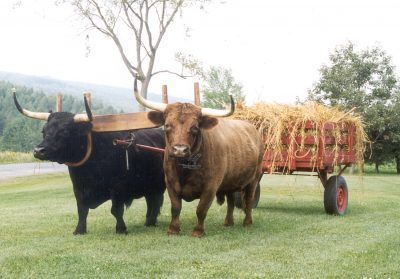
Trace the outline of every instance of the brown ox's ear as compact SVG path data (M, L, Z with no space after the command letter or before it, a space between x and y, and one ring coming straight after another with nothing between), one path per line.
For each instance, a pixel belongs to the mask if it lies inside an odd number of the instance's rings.
M202 116L199 124L200 128L205 129L210 129L217 125L218 123L218 119L214 117L206 116Z
M148 112L147 116L150 121L157 125L163 125L165 121L164 117L164 113L163 112L155 111L151 111L149 112Z

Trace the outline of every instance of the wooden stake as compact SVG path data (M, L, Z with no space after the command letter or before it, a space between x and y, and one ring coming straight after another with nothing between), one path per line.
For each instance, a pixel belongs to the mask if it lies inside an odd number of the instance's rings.
M194 104L198 106L200 106L200 93L199 84L200 83L196 82L194 84Z
M162 85L162 102L166 104L168 104L168 92L167 85Z
M56 112L61 112L62 110L62 95L60 92L56 97Z

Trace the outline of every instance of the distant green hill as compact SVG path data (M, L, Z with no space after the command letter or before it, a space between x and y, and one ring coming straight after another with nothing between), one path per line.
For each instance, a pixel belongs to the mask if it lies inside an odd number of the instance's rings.
M138 110L138 104L133 100L132 89L93 84L80 82L66 81L45 77L40 77L15 73L3 72L0 71L0 80L7 81L17 85L28 87L38 91L42 91L46 94L54 95L59 93L66 94L82 98L82 92L87 91L91 92L94 100L101 100L103 104L110 105L118 109L121 109L126 112L133 112ZM161 94L154 94L149 92L148 97L150 100L157 101L161 100ZM182 101L185 102L191 102L191 100L180 99L169 95L170 102Z

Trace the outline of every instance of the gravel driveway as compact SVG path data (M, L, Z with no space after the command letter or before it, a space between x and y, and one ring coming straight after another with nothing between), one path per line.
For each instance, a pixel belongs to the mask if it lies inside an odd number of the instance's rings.
M43 163L30 163L8 164L0 164L0 181L17 177L25 176L38 175L43 174L68 172L67 166L58 164L58 163L45 162Z

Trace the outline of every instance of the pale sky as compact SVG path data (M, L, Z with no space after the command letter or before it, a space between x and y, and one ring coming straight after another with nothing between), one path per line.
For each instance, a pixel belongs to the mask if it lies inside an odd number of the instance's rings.
M207 7L206 11L190 10L168 30L160 48L160 52L156 63L160 69L174 68L174 53L180 51L193 54L207 66L220 66L231 68L237 81L243 85L248 103L259 100L273 102L294 103L297 95L303 100L307 93L319 76L318 69L329 61L329 55L336 46L343 44L350 40L359 48L380 46L392 57L398 73L400 68L400 1L392 0L367 1L343 0L328 1L314 0L271 0L226 0L224 4L216 3ZM21 6L13 9L13 4L19 0L0 0L0 70L67 80L79 81L131 88L133 80L124 65L116 48L110 40L94 31L86 30L85 25L65 6L57 7L52 4L55 0L24 0ZM149 91L161 92L161 84L168 84L169 94L189 98L193 96L193 79L183 80L167 75L161 75L152 80ZM87 58L85 37L89 33L91 52ZM186 37L181 27L183 22L191 28L190 36Z

